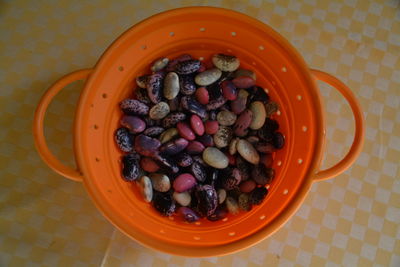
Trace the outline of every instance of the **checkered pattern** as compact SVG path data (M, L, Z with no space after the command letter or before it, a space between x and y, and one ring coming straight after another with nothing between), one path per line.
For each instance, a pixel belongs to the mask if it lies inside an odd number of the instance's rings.
M321 1L313 0L185 1L172 0L168 1L5 1L0 2L0 127L0 266L188 266L400 266L400 184L399 180L400 134L400 9L398 0L375 0ZM99 214L80 184L65 180L46 167L35 152L31 135L32 115L40 97L48 86L63 74L81 68L93 66L101 54L116 37L131 25L153 14L176 7L200 4L225 7L246 13L270 25L288 39L302 54L310 67L323 70L336 76L348 85L360 100L366 119L366 142L360 157L351 169L331 180L315 183L302 206L286 225L269 238L253 247L232 255L201 259L193 259L173 256L153 251L134 242L118 231ZM352 114L346 103L336 90L320 83L327 117L327 149L323 166L328 167L342 158L352 141L354 129ZM71 130L74 111L81 85L77 83L66 88L53 102L46 118L46 134L55 154L65 162L73 164Z

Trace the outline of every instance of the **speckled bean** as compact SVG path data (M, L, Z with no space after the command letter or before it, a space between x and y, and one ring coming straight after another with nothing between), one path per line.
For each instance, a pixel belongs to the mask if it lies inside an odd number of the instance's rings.
M180 92L184 95L190 95L194 94L196 90L196 86L194 81L194 77L191 75L181 75L179 80L180 86Z
M149 78L147 84L147 91L149 99L155 104L159 103L161 101L162 97L163 77L160 73L153 73Z
M176 64L175 69L175 71L179 74L190 74L195 72L198 71L201 66L201 62L198 60L193 59L189 59L189 60L182 61Z
M214 56L213 54L212 60L213 64L222 71L228 72L232 72L238 69L240 65L240 62L238 58L234 56L230 55L220 54L215 54Z
M249 194L245 193L243 193L239 195L238 201L238 205L241 210L246 211L250 211L252 207L250 200Z
M216 147L221 148L228 146L229 143L232 137L232 130L230 127L224 126L220 126L217 132L217 133L214 134L214 142L216 146Z
M130 115L147 115L149 112L149 107L145 104L139 101L140 100L130 99L125 99L120 103L120 107L125 114Z

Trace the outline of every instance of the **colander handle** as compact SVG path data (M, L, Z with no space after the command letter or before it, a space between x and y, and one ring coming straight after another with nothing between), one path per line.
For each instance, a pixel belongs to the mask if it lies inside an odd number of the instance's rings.
M362 149L364 141L365 129L363 114L360 105L352 92L346 85L336 78L329 74L321 71L312 69L311 71L313 75L316 79L324 82L330 85L338 90L344 97L348 102L350 106L354 116L355 122L355 133L353 143L350 149L346 155L343 159L333 166L325 170L319 171L314 175L314 180L323 180L327 179L332 178L342 173L346 170L353 164L360 153Z
M49 88L42 97L39 103L35 112L34 118L33 131L34 139L36 148L39 154L45 163L56 172L61 175L72 180L77 181L82 181L83 177L82 173L78 170L72 168L61 163L52 153L47 145L44 134L44 120L47 109L53 98L65 87L69 84L78 80L87 79L92 71L92 69L83 69L71 73L66 75L60 79Z

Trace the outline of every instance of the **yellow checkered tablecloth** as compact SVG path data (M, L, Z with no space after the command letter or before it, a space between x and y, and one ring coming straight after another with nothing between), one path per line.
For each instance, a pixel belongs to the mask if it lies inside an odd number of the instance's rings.
M329 0L207 1L49 1L1 0L0 5L0 184L0 266L257 266L400 266L400 169L400 8L398 0ZM49 86L62 75L77 69L93 66L109 44L131 25L151 15L168 9L192 5L208 5L229 8L248 14L270 25L288 39L300 52L310 66L331 73L352 88L362 105L366 120L366 141L363 151L354 166L343 174L331 180L315 183L300 209L280 230L266 240L253 247L232 255L200 259L173 256L148 249L129 239L113 227L95 208L81 184L66 180L49 169L39 158L34 148L31 132L33 113L40 97ZM55 154L65 162L73 164L71 129L76 102L83 84L75 83L62 91L51 105L46 120L46 135ZM328 166L341 159L351 143L354 129L352 115L346 103L333 88L320 84L326 106L328 143L324 167Z

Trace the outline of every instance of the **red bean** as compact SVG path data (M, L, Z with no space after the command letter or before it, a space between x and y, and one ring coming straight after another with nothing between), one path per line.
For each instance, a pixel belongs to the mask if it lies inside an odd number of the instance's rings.
M194 133L187 123L182 122L178 122L180 123L177 123L177 129L179 134L184 138L190 141L195 139L195 135Z
M214 134L218 131L219 127L219 125L217 121L210 121L210 120L205 123L205 132L208 134Z

